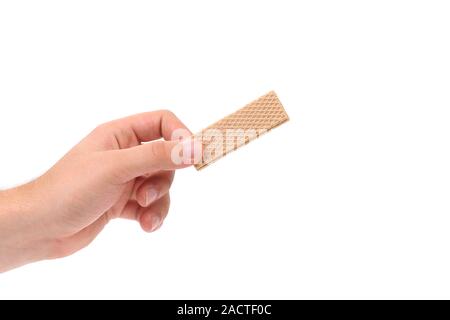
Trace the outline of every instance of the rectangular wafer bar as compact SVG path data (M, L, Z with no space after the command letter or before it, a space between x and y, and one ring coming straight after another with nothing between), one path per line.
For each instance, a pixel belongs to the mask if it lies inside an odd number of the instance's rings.
M265 133L289 120L289 118L286 112L274 91L272 91L267 94L248 104L242 108L203 130L194 136L197 141L201 141L202 147L202 160L195 165L196 170L200 170Z

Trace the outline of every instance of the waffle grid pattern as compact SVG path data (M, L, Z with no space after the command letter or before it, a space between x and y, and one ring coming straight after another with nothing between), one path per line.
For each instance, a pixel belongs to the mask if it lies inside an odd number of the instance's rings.
M239 148L262 135L263 134L289 120L288 116L277 96L275 92L271 92L248 104L242 108L203 130L195 136L196 140L201 141L203 148L203 154L201 162L195 165L197 170L202 169L233 151Z

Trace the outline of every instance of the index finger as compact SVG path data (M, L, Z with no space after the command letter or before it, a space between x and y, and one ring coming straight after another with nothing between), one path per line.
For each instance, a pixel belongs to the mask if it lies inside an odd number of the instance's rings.
M146 142L163 138L166 140L173 140L173 134L177 129L181 132L186 131L182 134L182 138L186 138L192 134L188 128L183 123L173 112L166 110L159 110L157 111L147 112L134 115L112 121L106 124L113 132L115 134L119 136L132 136L136 137L139 143Z

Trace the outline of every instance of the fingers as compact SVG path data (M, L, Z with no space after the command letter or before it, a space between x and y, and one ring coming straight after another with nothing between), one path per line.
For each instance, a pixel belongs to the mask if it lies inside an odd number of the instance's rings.
M122 218L135 220L139 222L143 230L147 232L151 232L155 231L160 228L165 218L167 217L170 205L170 197L168 193L161 198L153 203L148 207L141 207L136 201L131 201L126 205L122 214L120 217Z
M98 132L104 135L113 136L118 145L118 149L103 152L105 157L102 165L108 177L112 177L112 183L123 183L143 175L150 174L163 170L174 170L187 167L201 159L201 142L190 139L192 135L183 123L170 111L154 111L135 115L110 122L100 127ZM161 140L143 143L163 137L166 141Z
M149 232L155 231L160 227L168 213L170 202L169 190L174 178L175 171L168 171L166 172L162 172L148 178L140 178L139 184L135 188L133 198L136 200L130 200L124 208L120 216L121 218L132 219L138 221L144 231Z
M147 232L153 232L160 228L164 220L167 216L169 210L170 204L170 198L169 194L167 194L157 201L153 203L149 208L143 208L141 213L139 219L140 224L143 230Z
M155 141L127 149L107 151L107 157L110 160L104 164L115 179L117 183L123 183L140 176L162 170L174 170L190 166L201 158L201 143L190 139L186 139L180 142L174 141Z
M104 130L109 131L108 134L113 134L116 138L121 148L126 148L131 146L129 142L135 139L137 143L146 142L162 138L166 140L172 140L190 136L192 134L188 129L172 112L165 110L159 110L161 111L148 112L134 115L124 118L112 121L100 127ZM173 137L174 133L178 130L178 137Z
M166 171L147 179L141 184L137 188L135 192L135 198L141 207L147 207L168 193L171 185L173 181L175 172L173 171Z

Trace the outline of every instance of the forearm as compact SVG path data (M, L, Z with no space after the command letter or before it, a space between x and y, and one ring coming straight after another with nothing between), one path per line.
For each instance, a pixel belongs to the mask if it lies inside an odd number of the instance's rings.
M28 263L44 259L48 256L49 246L50 241L45 239L39 235L39 225L36 224L38 216L36 203L33 193L33 183L9 190L0 191L0 273Z

